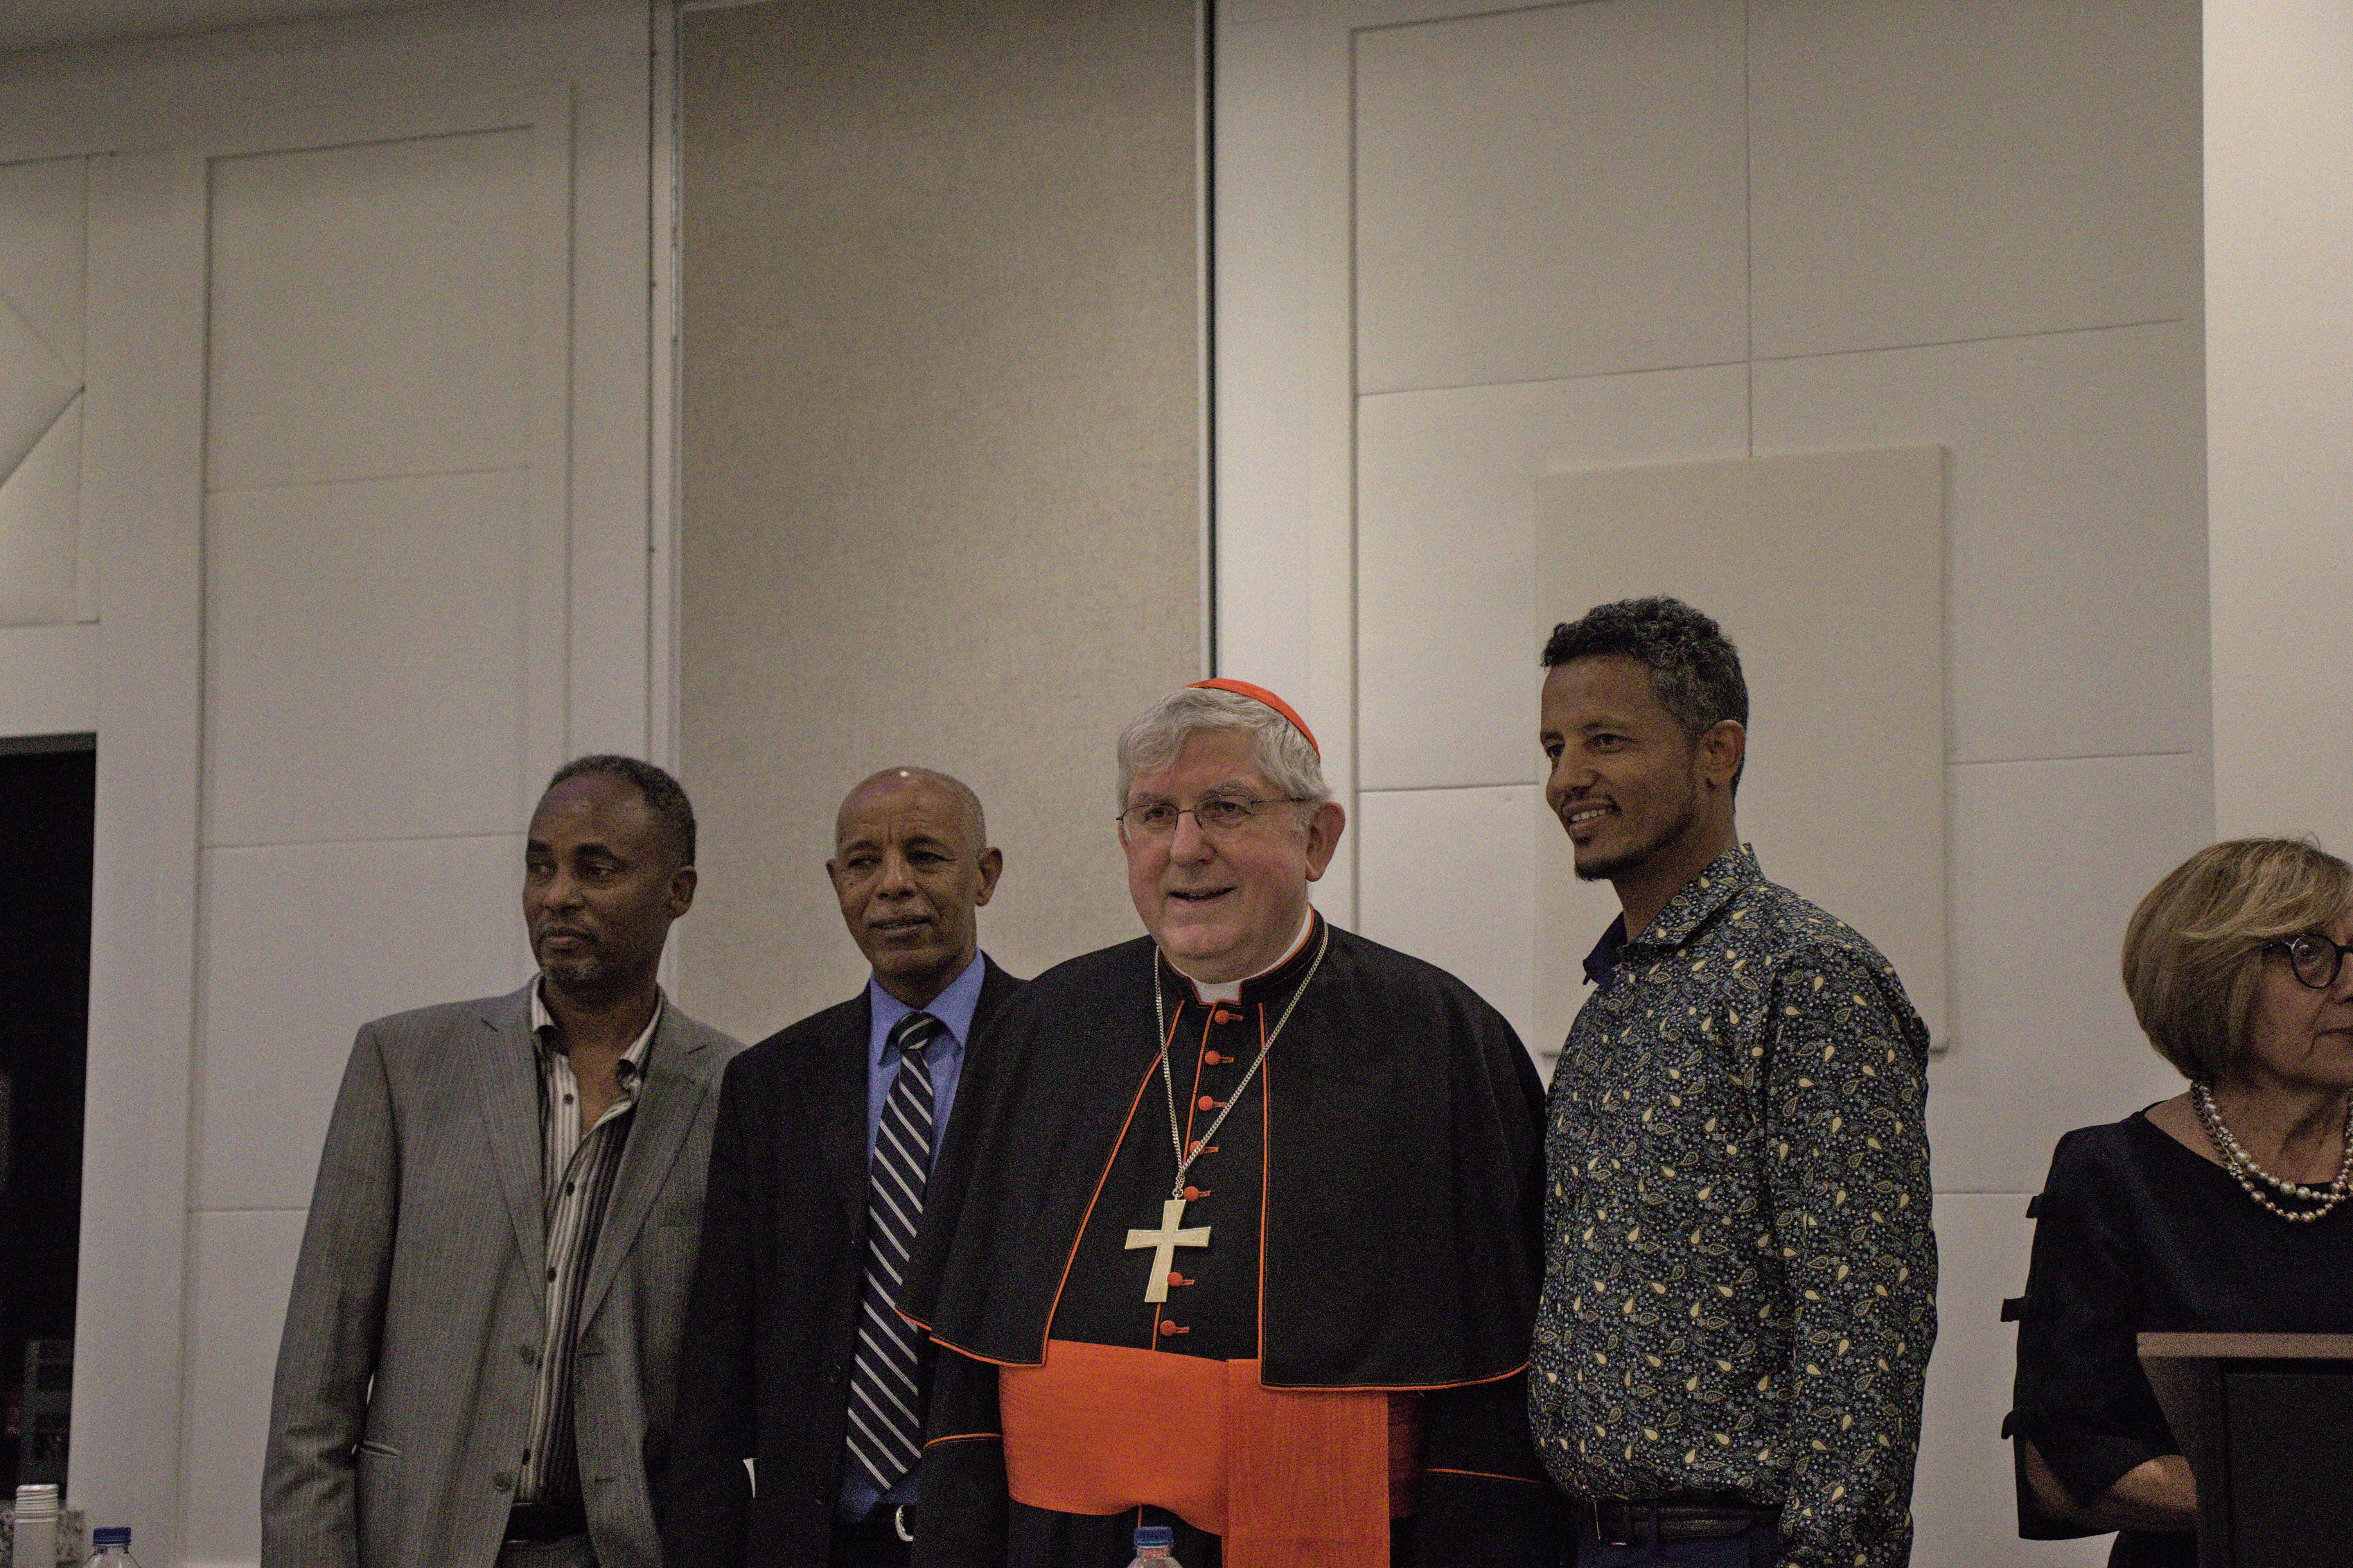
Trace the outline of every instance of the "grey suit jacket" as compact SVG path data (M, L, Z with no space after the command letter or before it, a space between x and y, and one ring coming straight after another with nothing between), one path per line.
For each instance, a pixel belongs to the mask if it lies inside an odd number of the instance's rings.
M281 1340L261 1499L263 1568L488 1568L497 1556L527 1435L544 1324L540 1109L526 988L503 997L430 1007L376 1021L360 1030L330 1124ZM670 1445L680 1328L694 1258L721 1071L739 1046L666 1003L585 1289L576 1360L575 1429L586 1509L601 1568L659 1568L660 1554L650 1494Z

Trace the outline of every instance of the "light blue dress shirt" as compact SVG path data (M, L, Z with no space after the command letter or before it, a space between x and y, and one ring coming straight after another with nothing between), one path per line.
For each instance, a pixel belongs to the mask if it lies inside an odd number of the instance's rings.
M961 1065L985 977L986 959L979 954L923 1010L943 1026L925 1047L933 1088L934 1132L930 1156L934 1169L960 1078ZM898 1071L902 1054L889 1047L890 1032L913 1011L871 978L868 990L871 1015L868 1083L867 1146L871 1163L883 1109ZM911 1473L881 1498L864 1478L846 1467L839 1501L839 1517L855 1523L869 1518L879 1505L895 1507L913 1503L916 1495L917 1473Z

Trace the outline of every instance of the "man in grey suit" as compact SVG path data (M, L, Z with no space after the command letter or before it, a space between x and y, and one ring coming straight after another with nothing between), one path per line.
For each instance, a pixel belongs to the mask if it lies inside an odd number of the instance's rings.
M263 1568L659 1567L653 1496L669 1448L681 1319L692 1268L721 1073L738 1046L667 1003L654 978L670 924L691 907L696 885L693 813L670 775L635 759L597 755L560 769L532 817L524 859L523 909L540 974L511 995L401 1013L360 1030L330 1124L279 1355L261 1503Z

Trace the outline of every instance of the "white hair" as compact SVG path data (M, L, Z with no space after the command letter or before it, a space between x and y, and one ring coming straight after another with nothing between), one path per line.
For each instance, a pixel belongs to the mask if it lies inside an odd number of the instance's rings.
M1280 711L1252 698L1218 689L1187 687L1164 697L1124 730L1117 742L1118 802L1124 810L1128 790L1139 773L1157 771L1174 763L1187 739L1198 732L1222 731L1246 732L1252 740L1252 763L1280 795L1319 805L1332 797L1314 746Z

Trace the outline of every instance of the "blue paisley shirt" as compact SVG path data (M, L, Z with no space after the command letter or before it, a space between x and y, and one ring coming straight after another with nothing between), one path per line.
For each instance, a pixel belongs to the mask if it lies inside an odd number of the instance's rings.
M1641 1499L1695 1489L1779 1505L1789 1568L1882 1568L1906 1563L1923 1379L1935 1332L1936 1253L1924 1112L1927 1033L1887 960L1849 927L1763 877L1750 847L1722 854L1630 939L1616 925L1588 964L1601 981L1575 1020L1549 1089L1546 1262L1530 1378L1533 1427L1551 1473L1571 1493Z

